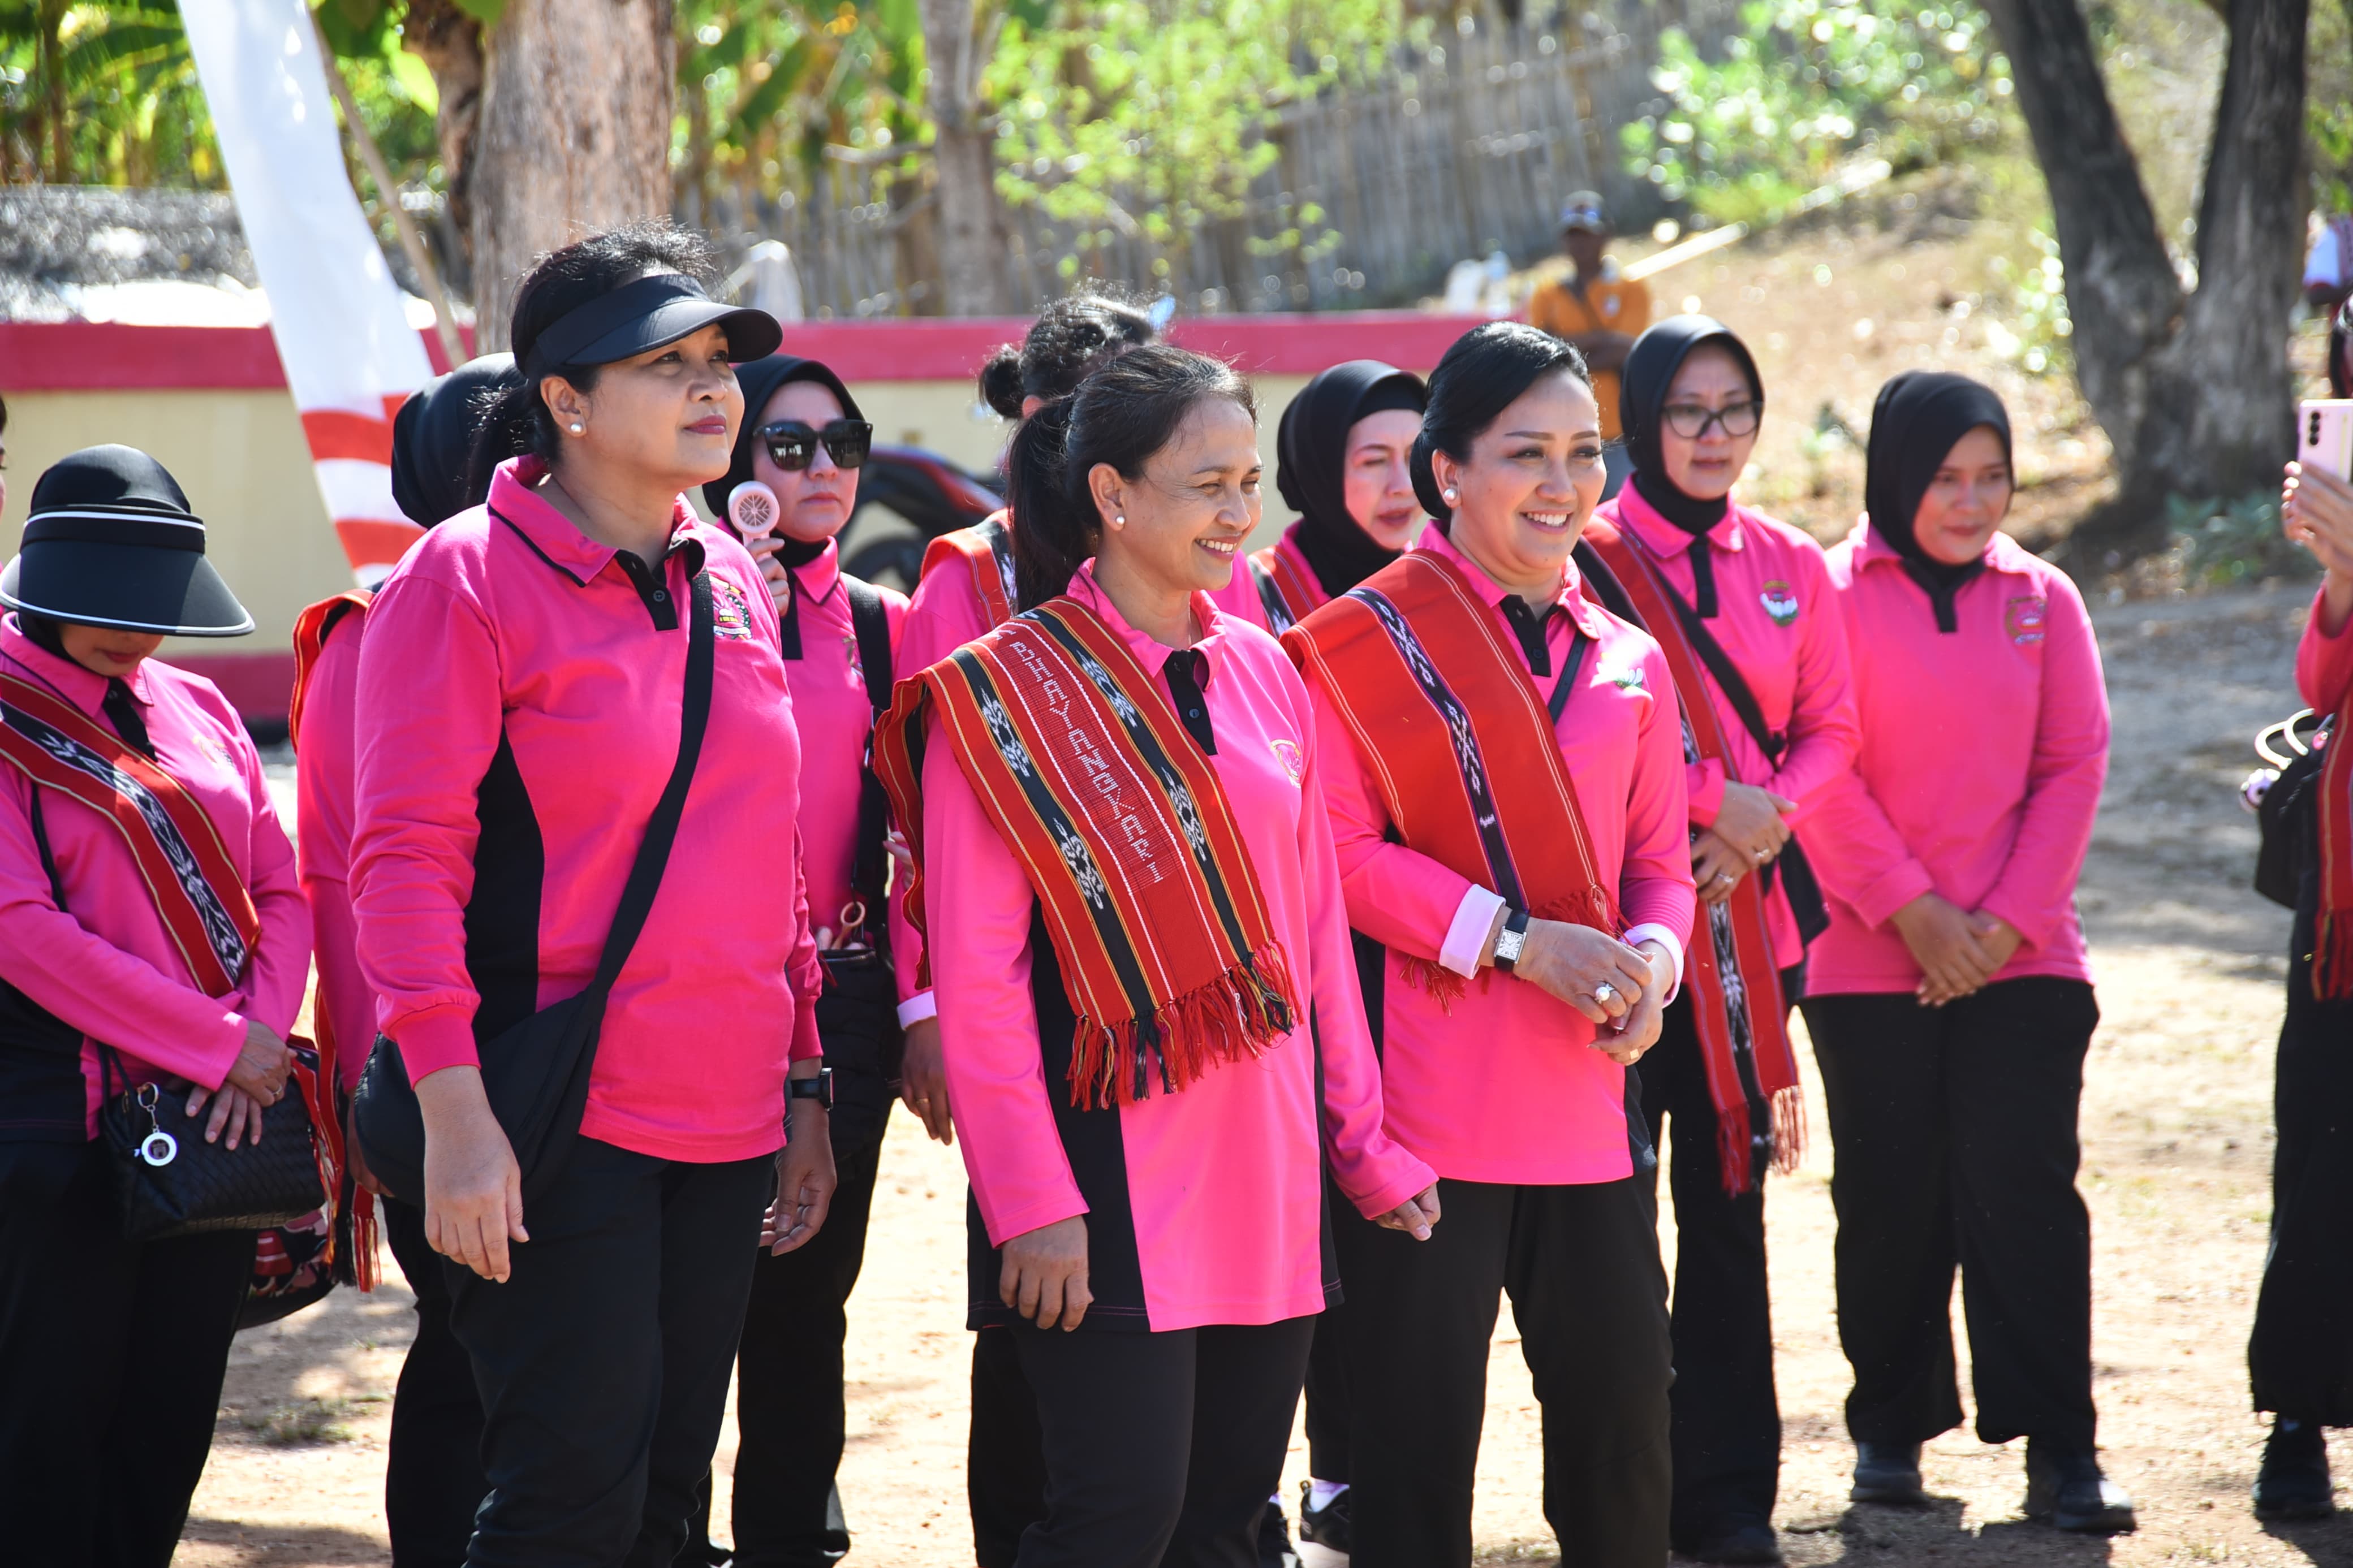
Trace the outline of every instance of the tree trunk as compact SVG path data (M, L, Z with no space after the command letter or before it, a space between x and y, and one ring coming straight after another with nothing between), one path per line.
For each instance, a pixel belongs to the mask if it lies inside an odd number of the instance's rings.
M538 255L599 230L670 213L668 163L674 97L675 47L671 0L511 0L484 42L484 79L470 174L478 350L506 345L513 289Z
M975 44L975 0L921 0L928 75L924 108L935 129L934 153L944 309L951 316L998 314L1012 309L1006 235L994 184L993 136L981 122L976 81L978 67Z
M471 251L471 179L484 75L483 47L480 24L450 0L409 0L403 20L403 47L420 58L434 78L438 99L436 121L437 138L446 177L449 222Z
M2309 0L2235 0L2231 8L2231 44L2200 205L2198 289L2186 298L2106 92L2079 0L1988 0L2052 200L2066 279L2077 382L2115 448L2118 499L2079 531L2072 555L2162 547L2168 495L2215 500L2269 483L2288 450L2291 426L2285 343L2301 234L2304 37Z

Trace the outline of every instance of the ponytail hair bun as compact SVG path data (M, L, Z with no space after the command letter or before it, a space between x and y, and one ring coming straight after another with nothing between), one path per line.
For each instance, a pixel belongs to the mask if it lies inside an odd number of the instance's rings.
M1157 329L1147 306L1102 285L1091 284L1045 307L1018 345L1003 344L982 364L977 380L980 397L1007 419L1020 419L1024 402L1032 397L1047 402L1071 395L1092 370L1131 350L1157 341Z

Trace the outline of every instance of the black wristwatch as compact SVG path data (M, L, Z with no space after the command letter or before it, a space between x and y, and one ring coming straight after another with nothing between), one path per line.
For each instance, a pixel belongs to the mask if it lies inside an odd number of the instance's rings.
M1528 910L1514 909L1508 913L1496 941L1493 960L1493 968L1504 973L1512 974L1524 949L1526 934L1532 921Z
M823 1067L815 1078L787 1079L787 1100L813 1099L818 1101L821 1108L829 1111L834 1105L833 1069Z

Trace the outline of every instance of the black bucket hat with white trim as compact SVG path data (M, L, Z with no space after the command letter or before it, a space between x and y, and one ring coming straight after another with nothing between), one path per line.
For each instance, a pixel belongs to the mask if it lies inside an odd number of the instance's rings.
M20 552L0 574L0 605L63 622L187 637L227 637L250 634L256 624L205 557L206 528L168 471L152 457L129 446L107 445L72 453L45 471L34 488Z

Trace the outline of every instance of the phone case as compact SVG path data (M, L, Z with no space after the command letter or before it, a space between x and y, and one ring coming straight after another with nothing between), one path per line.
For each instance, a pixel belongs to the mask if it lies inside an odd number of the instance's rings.
M2297 460L2303 465L2323 468L2343 479L2353 480L2353 400L2306 400L2298 405Z

